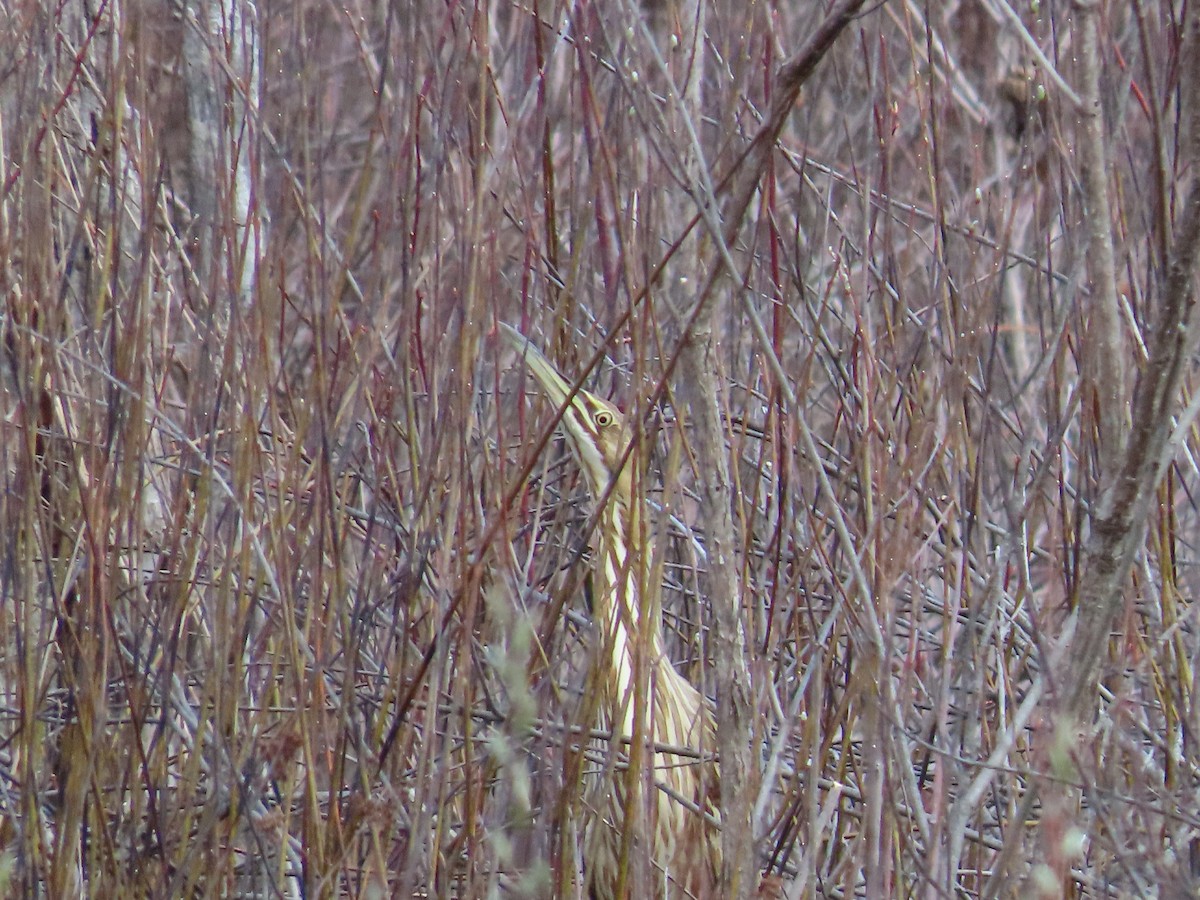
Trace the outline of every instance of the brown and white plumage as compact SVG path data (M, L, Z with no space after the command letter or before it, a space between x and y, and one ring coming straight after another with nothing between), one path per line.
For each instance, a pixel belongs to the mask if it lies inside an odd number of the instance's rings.
M629 897L685 898L709 896L720 868L720 838L713 821L717 814L718 772L713 757L716 744L713 711L701 694L677 671L665 652L661 620L661 586L645 576L653 552L642 526L641 502L625 459L633 435L617 407L582 389L571 395L571 386L544 356L514 329L501 325L503 335L516 348L550 400L563 411L561 425L596 500L608 496L599 514L597 566L593 611L602 636L601 653L604 723L627 750L635 734L644 736L651 747L671 747L689 750L684 756L659 749L653 752L653 797L641 796L639 774L607 766L608 783L599 785L585 839L585 861L591 896L603 900L617 896L627 809L645 808L647 815L633 819L645 823L647 833L634 833L633 840L648 842L654 886L625 883ZM649 672L645 687L654 702L635 704L635 651L644 647ZM632 788L634 803L626 806Z

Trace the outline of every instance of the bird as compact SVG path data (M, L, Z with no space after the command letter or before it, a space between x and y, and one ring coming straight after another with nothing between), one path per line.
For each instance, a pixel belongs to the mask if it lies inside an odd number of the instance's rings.
M632 751L634 735L642 735L652 749L654 796L643 795L641 773L607 765L588 790L592 797L584 826L583 856L586 883L592 900L611 900L619 895L676 900L712 896L721 867L719 820L719 769L715 758L716 736L714 709L706 697L680 673L666 653L661 614L661 583L646 577L653 554L652 540L641 524L647 520L626 459L634 433L618 407L586 390L577 390L523 334L502 322L499 330L519 354L549 401L562 411L559 426L580 467L594 501L598 503L591 612L600 632L600 648L593 664L601 667L600 727L611 731L611 740ZM641 806L646 812L644 833L635 824L631 839L649 847L653 886L633 885L626 871L622 892L622 837L626 830L626 815ZM649 674L645 684L652 701L635 705L635 657L643 651Z

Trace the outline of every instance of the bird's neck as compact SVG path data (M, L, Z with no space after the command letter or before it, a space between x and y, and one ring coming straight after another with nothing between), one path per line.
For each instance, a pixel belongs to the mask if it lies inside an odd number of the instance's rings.
M645 633L661 639L658 604L646 602L658 596L657 585L650 585L650 566L654 555L652 539L643 530L641 504L627 494L619 496L615 491L606 504L598 529L602 544L599 555L598 590L594 601L596 618L609 631L622 626L630 635Z
M645 660L651 675L661 667L670 668L662 636L659 594L661 588L650 568L654 556L652 540L643 527L644 518L639 501L629 493L614 491L606 505L600 525L603 543L599 557L598 588L594 596L594 614L601 631L601 653L611 653L612 666L606 668L607 690L614 729L619 719L625 734L632 734L633 724L635 660Z

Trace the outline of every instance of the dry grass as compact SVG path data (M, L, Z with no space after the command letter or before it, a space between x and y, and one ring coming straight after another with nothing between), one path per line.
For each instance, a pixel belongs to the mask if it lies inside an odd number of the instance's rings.
M0 460L0 885L20 896L575 896L586 769L619 763L593 727L586 561L593 507L542 403L492 331L497 320L517 324L573 377L613 338L585 384L631 411L642 439L632 461L651 510L671 653L695 684L715 696L706 546L695 464L703 441L676 366L681 320L718 263L717 231L697 213L707 190L721 205L772 96L774 72L825 15L825 3L717 4L708 10L699 93L672 99L691 62L672 4L584 3L259 3L256 31L218 33L138 0L84 5L16 0L0 14L0 282L4 288ZM767 882L799 897L1178 896L1196 892L1195 561L1198 436L1189 421L1126 561L1115 631L1100 656L1099 716L1075 726L1065 699L1077 618L1094 614L1080 587L1099 505L1127 440L1107 389L1127 404L1152 348L1195 160L1174 5L1101 3L1100 58L1123 372L1114 386L1093 326L1099 301L1079 157L1079 117L1002 13L1007 3L891 0L857 17L810 77L769 159L728 260L735 274L709 284L745 635L753 698L754 836ZM1027 31L1077 92L1078 23L1067 0L1020 6ZM1178 415L1194 391L1188 345L1169 406Z

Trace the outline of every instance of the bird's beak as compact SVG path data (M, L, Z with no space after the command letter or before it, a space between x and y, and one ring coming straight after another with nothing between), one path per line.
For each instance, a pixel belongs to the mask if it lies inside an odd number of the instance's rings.
M567 408L563 420L572 424L568 427L577 427L575 417L582 417L586 421L585 410L578 392L572 396L572 385L565 380L550 362L532 343L527 337L505 323L499 323L500 333L517 351L522 357L527 367L542 387L551 402L559 409Z

